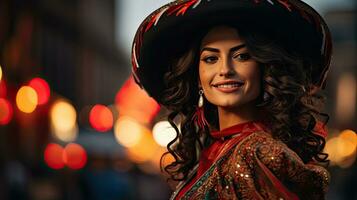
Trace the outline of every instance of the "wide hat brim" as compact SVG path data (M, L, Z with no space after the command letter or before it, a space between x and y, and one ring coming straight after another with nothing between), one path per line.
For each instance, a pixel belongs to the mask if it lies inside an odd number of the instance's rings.
M320 88L324 86L330 63L332 46L330 32L322 17L310 6L299 0L178 0L163 6L152 13L142 22L137 31L132 46L132 71L135 79L138 84L147 91L147 93L160 103L163 92L165 88L164 75L169 69L173 59L175 59L189 48L193 42L211 27L215 25L230 23L243 23L258 27L263 30L268 34L277 34L285 48L291 48L302 56L314 60L315 64L311 72L311 78L313 86Z

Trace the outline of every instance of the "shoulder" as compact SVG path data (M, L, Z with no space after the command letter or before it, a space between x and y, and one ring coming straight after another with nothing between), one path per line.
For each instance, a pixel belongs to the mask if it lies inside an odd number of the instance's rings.
M267 132L263 131L258 131L253 133L244 139L241 143L241 144L236 147L236 150L245 152L249 149L249 153L254 153L257 157L259 159L272 158L272 156L276 156L280 157L288 155L289 156L293 157L295 159L300 159L298 155L292 150L283 142L277 139L273 138L271 134Z
M262 163L272 171L278 173L277 175L284 173L289 173L288 168L292 167L303 166L305 165L301 159L296 152L291 149L283 142L277 139L273 138L271 134L267 132L261 132L256 132L250 135L243 144L241 148L249 149L251 152L243 151L244 152L249 153L245 156L254 156L253 160L258 161ZM294 173L294 171L290 171L290 173Z
M244 138L240 144L235 147L235 151L237 151L247 153L252 153L261 159L270 155L276 155L280 154L285 151L291 151L287 145L281 141L273 138L271 134L267 132L263 131L257 131ZM297 156L296 154L293 156ZM293 152L290 153L294 154Z
M284 157L284 153L288 147L282 142L273 138L270 133L263 131L258 131L251 134L246 137L237 145L233 148L231 156L233 160L236 159L243 159L248 165L251 169L255 168L257 159L262 161L265 165L269 165L277 167L282 165L281 162Z
M247 157L253 154L254 156L252 159L257 167L263 167L257 163L262 164L281 180L286 180L293 184L298 188L303 189L300 191L305 191L311 195L313 194L322 196L326 192L330 181L330 177L329 173L325 168L314 163L304 163L297 153L288 147L286 144L279 140L273 138L269 133L263 132L258 132L252 134L246 142L247 145L251 145L251 153Z

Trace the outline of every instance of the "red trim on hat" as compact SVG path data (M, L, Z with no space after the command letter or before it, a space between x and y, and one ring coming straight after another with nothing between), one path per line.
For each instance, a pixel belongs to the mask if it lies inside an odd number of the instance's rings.
M292 8L291 10L292 5L290 4L289 3L287 0L276 0L281 4L285 7L285 8L291 12L292 12Z
M197 3L198 0L192 0L188 1L184 3L173 6L167 10L168 14L167 14L168 16L171 15L176 12L176 16L181 15L179 14L184 15L185 13L188 9L189 8L196 3Z

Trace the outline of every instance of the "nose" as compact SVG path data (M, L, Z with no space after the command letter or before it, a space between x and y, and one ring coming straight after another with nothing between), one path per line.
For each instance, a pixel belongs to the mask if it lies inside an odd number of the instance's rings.
M224 59L219 69L219 75L222 76L226 76L226 77L234 75L234 71L233 62L229 59Z

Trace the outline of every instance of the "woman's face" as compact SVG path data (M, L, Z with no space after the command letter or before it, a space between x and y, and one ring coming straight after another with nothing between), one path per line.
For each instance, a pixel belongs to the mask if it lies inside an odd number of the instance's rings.
M202 41L200 50L199 73L200 84L204 92L204 95L209 102L219 107L226 108L230 108L234 109L253 101L259 96L261 83L260 76L260 70L257 62L252 59L244 42L240 37L236 29L225 26L219 26L212 29L206 34Z

